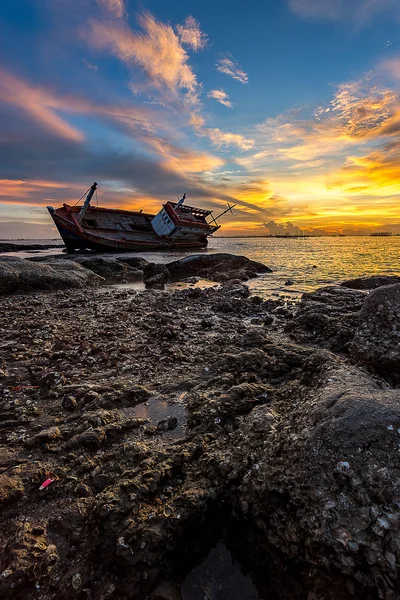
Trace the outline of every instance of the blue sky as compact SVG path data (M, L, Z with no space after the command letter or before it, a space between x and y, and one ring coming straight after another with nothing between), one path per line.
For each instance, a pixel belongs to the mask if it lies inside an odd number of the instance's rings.
M281 0L247 3L195 2L108 0L15 0L0 5L0 237L49 234L50 225L43 206L76 200L95 179L100 183L99 200L103 205L157 210L161 203L186 191L192 203L218 210L231 200L239 205L226 224L224 232L261 235L264 221L282 224L290 221L304 229L319 231L369 232L381 228L397 231L400 158L399 129L400 36L400 6L393 0Z

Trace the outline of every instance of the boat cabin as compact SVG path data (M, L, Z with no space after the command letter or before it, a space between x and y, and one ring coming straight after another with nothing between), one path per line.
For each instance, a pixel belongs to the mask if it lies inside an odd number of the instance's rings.
M151 221L152 226L156 234L160 236L176 239L187 239L193 236L205 235L209 235L215 232L219 227L215 221L211 223L207 222L206 217L212 214L212 211L197 208L189 206L183 204L186 196L184 195L182 199L177 202L167 202L155 217Z

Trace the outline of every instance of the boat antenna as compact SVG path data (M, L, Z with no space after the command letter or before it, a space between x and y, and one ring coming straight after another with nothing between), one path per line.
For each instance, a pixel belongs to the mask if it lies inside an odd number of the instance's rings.
M181 199L180 198L176 207L177 208L181 207L183 205L184 201L186 198L186 193L184 193Z

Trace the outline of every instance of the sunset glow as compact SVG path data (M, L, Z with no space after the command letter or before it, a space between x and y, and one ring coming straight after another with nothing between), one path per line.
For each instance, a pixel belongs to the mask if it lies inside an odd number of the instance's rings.
M94 180L99 181L98 203L105 206L157 211L161 203L187 192L190 203L221 212L229 201L237 204L234 215L226 217L221 235L265 235L265 222L284 224L289 221L307 232L361 234L382 230L400 232L399 202L400 188L400 44L397 33L400 19L400 5L393 0L378 3L361 0L345 3L338 0L283 0L251 4L245 14L241 4L234 4L227 14L218 14L208 0L188 13L181 3L137 2L129 0L92 0L82 3L25 0L1 5L0 122L0 237L6 237L7 225L15 220L21 232L26 222L26 235L33 235L32 223L38 224L37 233L50 235L53 230L44 206L76 202Z

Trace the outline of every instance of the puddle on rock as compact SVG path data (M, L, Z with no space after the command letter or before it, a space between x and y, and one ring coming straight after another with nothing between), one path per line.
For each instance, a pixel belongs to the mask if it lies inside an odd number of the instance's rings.
M194 283L182 281L172 281L166 284L164 290L178 290L200 288L202 289L211 287L215 287L221 284L205 279L201 279ZM122 290L149 291L153 288L146 288L146 286L143 282L135 282L119 284L113 284L112 287Z
M185 428L187 420L186 411L183 403L170 403L160 396L153 396L146 402L138 405L134 407L125 409L125 412L131 416L141 419L148 419L151 425L156 425L161 421L165 420L171 417L177 419L178 423L174 429L168 430L164 433L165 437L173 439L178 439L184 437L185 433Z
M243 573L239 564L232 557L225 545L220 541L209 553L206 559L199 565L194 568L186 577L181 587L182 600L265 600L265 597L260 595L257 589L249 576Z

